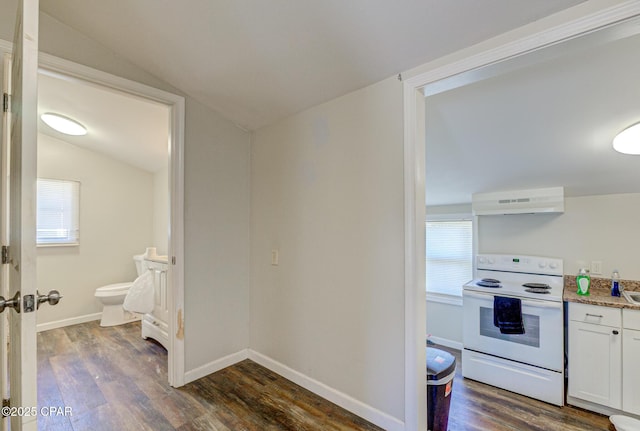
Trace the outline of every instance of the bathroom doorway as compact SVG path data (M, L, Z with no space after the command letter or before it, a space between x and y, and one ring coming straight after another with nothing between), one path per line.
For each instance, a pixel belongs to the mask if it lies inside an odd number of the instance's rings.
M95 297L96 288L113 283L131 282L138 276L133 257L145 253L156 262L165 261L166 276L167 339L161 342L167 348L168 380L172 386L181 386L184 381L184 359L182 337L183 308L182 273L182 136L184 112L184 98L45 55L40 61L38 108L38 179L75 183L78 193L78 224L69 228L77 231L77 236L66 243L40 244L37 251L38 291L59 290L64 298L56 307L42 307L38 315L38 332L97 320L101 317L103 305ZM79 136L68 136L52 129L40 119L41 114L52 112L71 118L86 127L87 133Z

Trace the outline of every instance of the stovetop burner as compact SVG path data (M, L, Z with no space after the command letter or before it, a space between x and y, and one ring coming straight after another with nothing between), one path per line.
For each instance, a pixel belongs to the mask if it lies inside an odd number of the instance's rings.
M551 293L549 289L550 288L535 287L531 287L533 288L528 288L524 290L527 292L538 294L549 294Z
M484 278L482 279L476 283L478 286L492 288L499 288L501 287L500 282L499 280L491 278Z
M544 283L525 283L521 286L528 288L539 289L549 289L551 288L548 284Z

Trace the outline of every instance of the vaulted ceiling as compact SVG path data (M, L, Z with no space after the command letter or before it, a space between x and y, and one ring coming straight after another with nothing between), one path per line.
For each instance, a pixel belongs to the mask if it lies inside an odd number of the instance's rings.
M91 38L220 113L243 128L254 130L307 108L383 79L579 3L584 0L402 0L398 1L378 0L190 0L186 2L162 0L109 1L97 0L42 0L40 6L42 11ZM16 0L1 0L7 5Z

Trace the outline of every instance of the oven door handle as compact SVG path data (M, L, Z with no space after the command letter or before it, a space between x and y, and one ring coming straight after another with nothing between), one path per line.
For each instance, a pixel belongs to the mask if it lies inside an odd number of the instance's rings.
M532 300L530 299L520 298L523 306L527 306L539 308L562 309L562 302L548 301ZM463 291L463 301L464 297L468 297L485 300L486 301L492 301L494 296L504 296L502 295L485 294L479 293L475 293L467 291ZM503 295L506 297L511 297L518 298L510 295Z

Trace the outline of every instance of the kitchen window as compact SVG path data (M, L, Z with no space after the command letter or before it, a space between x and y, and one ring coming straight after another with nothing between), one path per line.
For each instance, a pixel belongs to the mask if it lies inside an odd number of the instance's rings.
M79 198L80 182L74 181L38 178L37 183L37 222L36 241L38 246L61 245L79 245Z
M462 285L472 279L473 257L473 225L472 220L440 220L426 221L426 285L427 297L444 295L462 297Z

